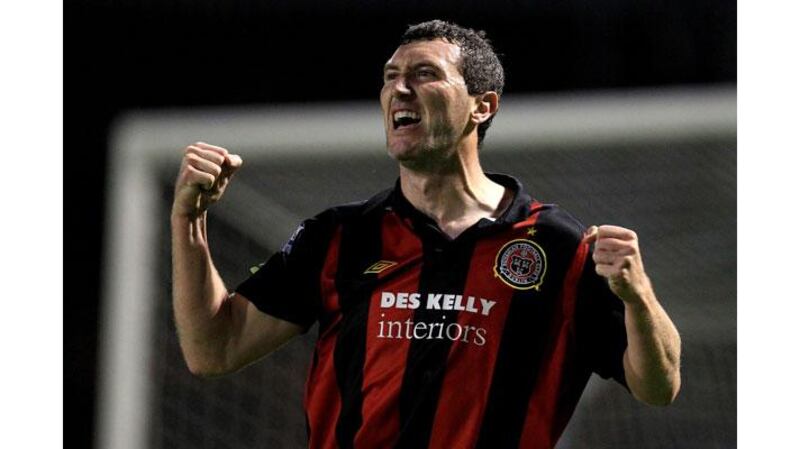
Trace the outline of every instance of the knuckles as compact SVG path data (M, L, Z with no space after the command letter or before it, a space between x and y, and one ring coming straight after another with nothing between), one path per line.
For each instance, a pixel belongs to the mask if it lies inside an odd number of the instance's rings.
M611 225L600 225L597 230L598 235L598 239L609 238L615 238L634 241L638 240L638 236L635 231L623 227Z
M202 141L197 141L192 144L193 146L202 147L212 147L212 145ZM213 146L213 148L223 151L228 152L225 148L217 146Z
M180 177L183 182L179 182L179 184L184 184L188 185L195 184L204 184L211 183L213 184L216 180L215 176L209 173L200 170L196 168L189 164L187 164L185 169Z
M225 148L208 145L202 142L196 142L183 148L181 164L175 186L175 200L186 204L180 207L187 207L193 210L197 203L197 194L202 195L206 205L215 202L221 197L227 183L229 175L225 175L224 166L228 152Z
M186 160L196 169L203 171L206 171L200 166L206 166L211 170L213 175L218 176L222 173L222 168L216 163L212 161L209 161L194 153L186 154Z
M197 144L191 145L184 148L183 155L184 153L184 159L193 155L202 159L208 160L219 165L223 164L228 153L225 149L216 150L212 149L205 149ZM213 161L209 160L209 156Z
M228 150L222 147L217 146L213 146L201 141L197 141L188 147L194 147L200 149L206 149L207 151L211 151L215 152L224 156L228 154Z

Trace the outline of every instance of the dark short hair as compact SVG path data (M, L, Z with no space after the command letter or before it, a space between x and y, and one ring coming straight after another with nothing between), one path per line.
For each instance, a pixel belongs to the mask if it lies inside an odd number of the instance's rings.
M409 26L402 36L400 45L408 44L415 41L441 39L458 46L461 50L461 59L459 67L470 95L480 94L492 90L501 96L504 84L504 71L500 61L484 31L478 31L460 26L456 24L440 20L433 20ZM478 143L481 144L494 116L478 126Z

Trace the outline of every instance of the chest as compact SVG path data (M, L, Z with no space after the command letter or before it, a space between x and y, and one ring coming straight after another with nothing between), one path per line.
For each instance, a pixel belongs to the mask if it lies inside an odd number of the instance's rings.
M433 339L441 338L481 346L493 338L498 339L511 312L534 322L549 322L563 316L565 312L562 299L566 272L576 246L568 243L554 230L530 222L454 240L445 239L419 232L400 222L383 224L379 235L360 232L343 235L340 245L354 244L335 269L323 274L328 288L323 315L343 317L343 323L369 323L370 331L380 338Z

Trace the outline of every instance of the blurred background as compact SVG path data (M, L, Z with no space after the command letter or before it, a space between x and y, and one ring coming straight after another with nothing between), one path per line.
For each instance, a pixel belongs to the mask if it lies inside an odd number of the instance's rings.
M485 169L515 173L538 200L558 203L586 223L614 222L639 231L647 265L661 298L684 336L684 390L675 405L661 410L639 406L614 383L592 381L559 447L668 448L735 448L736 396L736 136L735 132L736 6L734 1L654 2L578 0L555 2L467 1L421 2L203 1L81 1L66 4L65 185L82 193L79 201L67 202L65 249L77 272L65 276L65 395L67 411L83 418L65 427L65 440L81 447L276 447L304 447L305 429L300 402L314 331L265 360L233 376L215 381L192 379L179 356L170 314L168 213L179 148L202 138L242 152L248 164L223 204L212 213L211 239L219 269L232 287L286 238L299 220L332 204L359 199L391 184L397 174L382 147L377 98L381 69L407 24L438 17L487 31L507 69L506 102L488 135L483 155Z

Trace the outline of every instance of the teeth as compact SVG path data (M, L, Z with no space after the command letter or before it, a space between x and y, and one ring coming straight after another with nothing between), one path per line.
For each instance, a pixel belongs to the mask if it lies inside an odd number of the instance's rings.
M395 111L393 118L396 121L403 118L408 118L416 120L420 120L420 115L417 113L412 111L406 110Z

